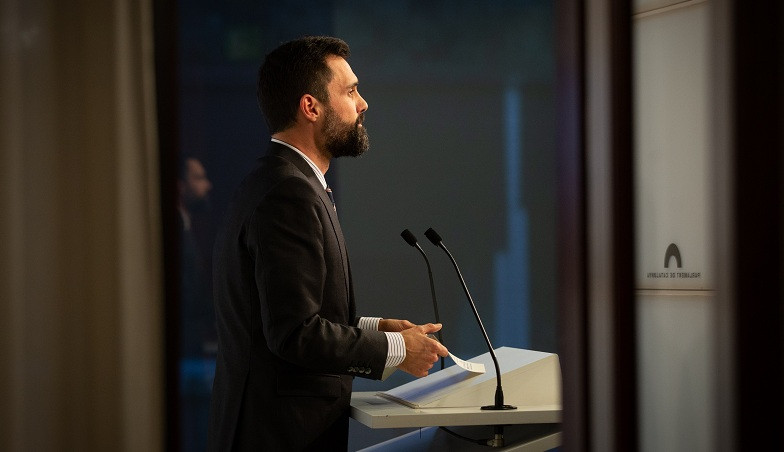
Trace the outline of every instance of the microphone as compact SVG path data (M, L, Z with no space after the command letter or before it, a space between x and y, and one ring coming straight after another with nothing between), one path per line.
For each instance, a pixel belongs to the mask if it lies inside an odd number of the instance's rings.
M425 253L418 243L414 235L407 228L401 232L401 237L411 246L417 248L425 260L427 266L433 305L436 323L440 323L438 308L431 267L428 259ZM437 334L439 342L443 343L440 329L436 334ZM444 357L440 358L441 369L444 369Z
M517 407L504 404L504 399L501 381L501 376L499 364L493 348L470 293L455 259L446 247L438 233L431 228L425 232L425 236L436 246L444 250L449 257L456 271L482 333L494 363L497 379L497 386L495 396L495 404L481 407L482 410L508 410L517 409Z

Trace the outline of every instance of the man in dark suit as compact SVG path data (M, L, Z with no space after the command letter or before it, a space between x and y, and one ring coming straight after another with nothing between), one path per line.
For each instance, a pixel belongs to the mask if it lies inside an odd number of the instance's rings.
M219 345L211 407L208 450L346 450L348 433L348 413L353 377L380 379L385 367L395 367L417 376L424 376L447 349L426 335L438 331L442 325L415 325L405 320L357 317L348 256L334 204L324 176L333 157L361 155L370 145L362 122L368 105L357 91L358 81L346 60L350 50L342 40L325 37L307 37L287 43L268 54L259 72L258 98L273 139L267 156L263 157L238 188L227 215L227 221L215 245L214 286Z

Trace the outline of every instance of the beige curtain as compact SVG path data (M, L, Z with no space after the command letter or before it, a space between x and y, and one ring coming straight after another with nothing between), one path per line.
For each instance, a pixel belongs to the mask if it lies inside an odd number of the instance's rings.
M17 451L82 450L163 450L163 301L151 6L150 0L3 0L0 4L1 55L0 62L0 284L0 450Z

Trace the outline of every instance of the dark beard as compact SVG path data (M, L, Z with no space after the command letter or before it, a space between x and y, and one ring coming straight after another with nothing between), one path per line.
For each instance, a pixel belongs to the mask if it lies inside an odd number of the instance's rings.
M364 119L364 114L361 114L357 120L353 125L347 125L340 123L338 117L330 107L327 111L326 119L324 125L325 143L326 151L334 158L347 156L352 157L357 157L361 155L369 149L369 138L366 130L364 126L360 126Z

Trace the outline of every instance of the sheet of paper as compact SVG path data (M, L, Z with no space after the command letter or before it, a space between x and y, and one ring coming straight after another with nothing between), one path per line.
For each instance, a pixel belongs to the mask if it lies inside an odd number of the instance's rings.
M457 357L450 352L449 355L456 364L460 367L470 372L475 373L486 373L485 365L481 363L474 363L467 361L465 361Z
M454 355L450 351L449 355L456 364L460 367L470 372L475 373L481 374L486 372L484 364L480 363L474 363L463 360ZM436 336L432 334L428 334L427 336L434 340L438 340Z
M397 367L386 367L383 372L381 379L382 381L386 380L389 376L397 370Z

